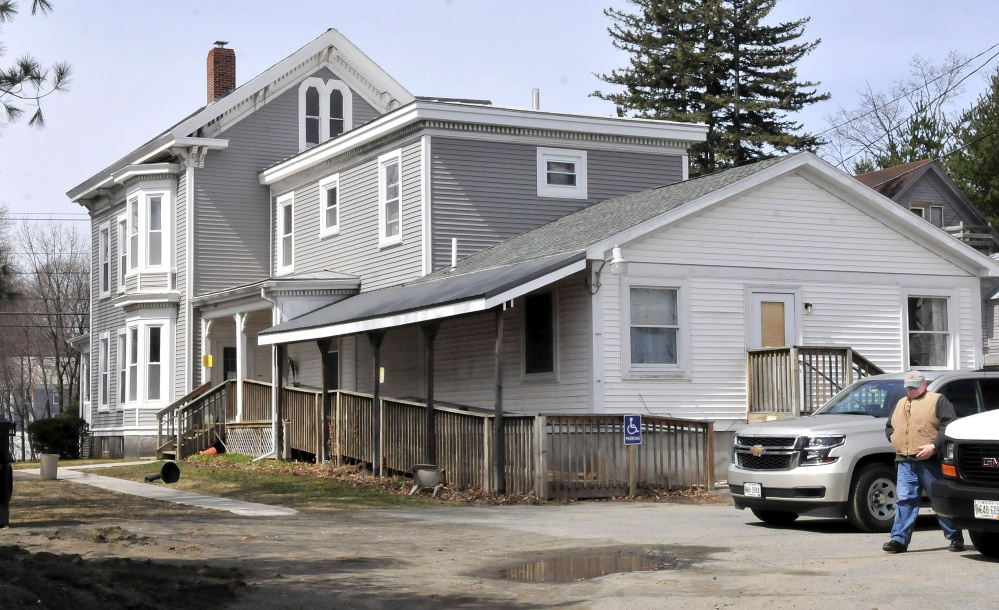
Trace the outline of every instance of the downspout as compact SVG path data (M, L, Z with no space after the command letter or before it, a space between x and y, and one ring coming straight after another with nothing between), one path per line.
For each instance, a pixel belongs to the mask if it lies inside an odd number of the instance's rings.
M273 344L271 348L272 364L272 393L272 451L266 455L273 455L277 457L278 426L279 424L276 411L278 399L279 385L279 380L281 369L280 364L277 359L277 346ZM279 315L277 302L266 295L266 288L261 287L260 295L262 299L272 304L272 325L277 323ZM260 460L267 456L261 456Z
M194 173L194 167L189 160L186 170L185 240L185 293L184 297L185 305L185 354L188 361L185 370L185 395L193 390L193 381L195 361L193 350L193 306L191 302L191 298L193 291L193 272L192 255L193 225L192 221L195 202ZM192 147L191 156L195 155L194 147Z

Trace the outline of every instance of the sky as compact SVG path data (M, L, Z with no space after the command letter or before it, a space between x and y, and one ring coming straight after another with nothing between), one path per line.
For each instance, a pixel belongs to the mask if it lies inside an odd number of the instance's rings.
M530 107L532 88L539 88L542 109L598 115L614 115L613 104L590 96L596 89L613 90L594 75L627 65L627 55L612 46L604 7L628 8L627 0L314 0L171 0L51 0L55 11L43 17L29 15L30 0L19 0L22 13L0 35L7 52L0 64L7 67L14 58L29 52L46 65L62 59L73 65L71 92L47 97L43 104L47 125L42 131L29 128L25 122L7 126L0 135L0 203L6 203L13 219L40 214L79 214L85 210L65 197L67 191L206 103L206 56L214 40L228 41L237 58L237 84L242 84L332 27L337 29L413 94L484 99L503 106ZM852 109L864 87L882 88L907 74L909 60L915 53L939 61L952 49L973 56L998 42L999 2L982 0L781 0L771 16L775 22L810 17L804 38L823 40L816 50L798 64L800 78L819 82L833 97L796 115L810 132L826 129L825 118L839 106ZM970 104L985 85L977 76L970 78L962 105Z

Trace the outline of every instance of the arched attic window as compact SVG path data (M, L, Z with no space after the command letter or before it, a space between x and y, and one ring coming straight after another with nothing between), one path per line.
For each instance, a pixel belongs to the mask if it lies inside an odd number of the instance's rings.
M350 89L340 80L325 81L319 78L309 78L304 80L299 89L300 133L300 151L310 148L348 131L352 126L352 109Z

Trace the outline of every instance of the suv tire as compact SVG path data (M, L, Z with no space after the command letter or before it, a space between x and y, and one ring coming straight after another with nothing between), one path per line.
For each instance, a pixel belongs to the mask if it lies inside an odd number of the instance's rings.
M759 509L753 508L752 511L755 516L762 521L770 525L781 526L785 526L789 525L799 518L798 513Z
M861 531L869 533L886 533L892 530L898 498L896 488L896 471L893 465L877 463L867 465L858 470L853 479L846 513L850 522Z
M991 558L999 558L999 533L981 531L969 530L971 540L975 547L981 554Z

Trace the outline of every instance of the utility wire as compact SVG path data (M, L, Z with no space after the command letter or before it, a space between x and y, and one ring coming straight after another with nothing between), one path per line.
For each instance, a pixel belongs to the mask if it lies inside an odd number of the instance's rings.
M909 169L899 174L874 185L872 188L877 188L877 187L897 179L910 173L922 169L928 163L938 161L973 145L995 135L999 134L999 128L996 129L970 142L932 159L929 159L928 162Z

